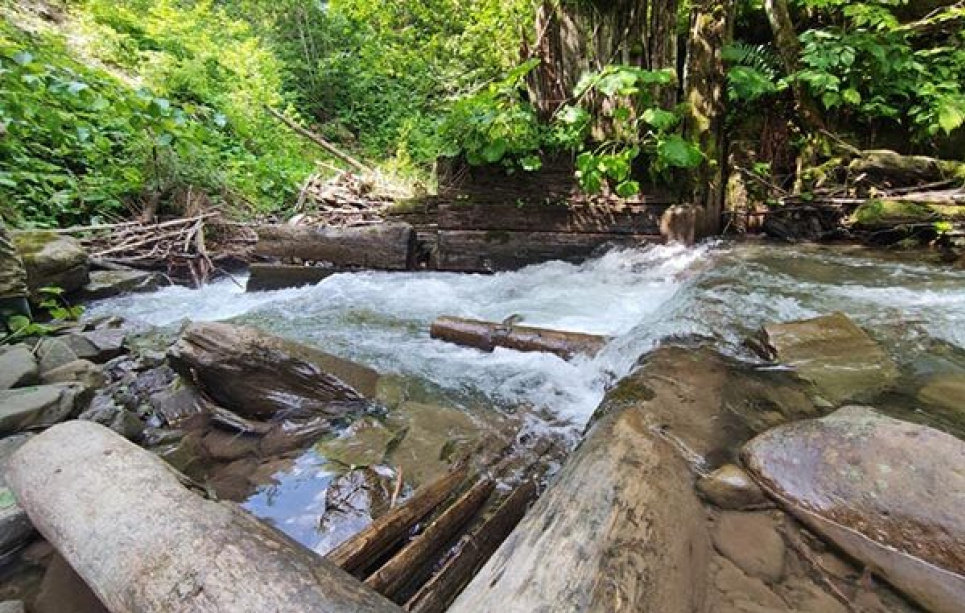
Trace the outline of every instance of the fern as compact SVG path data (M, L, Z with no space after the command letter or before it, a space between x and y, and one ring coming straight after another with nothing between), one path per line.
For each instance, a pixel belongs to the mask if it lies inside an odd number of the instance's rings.
M730 65L728 72L728 95L731 100L750 102L779 91L783 88L778 67L779 63L776 55L770 47L765 45L752 45L738 40L724 49L723 57Z

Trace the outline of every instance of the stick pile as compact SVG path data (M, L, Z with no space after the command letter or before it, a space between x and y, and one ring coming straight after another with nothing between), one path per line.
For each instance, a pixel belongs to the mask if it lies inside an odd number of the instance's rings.
M397 193L376 175L359 175L348 172L340 172L333 177L327 178L317 173L307 179L300 192L295 210L299 213L289 222L293 225L323 225L333 227L349 227L375 224L384 221L383 216L385 210L405 194Z

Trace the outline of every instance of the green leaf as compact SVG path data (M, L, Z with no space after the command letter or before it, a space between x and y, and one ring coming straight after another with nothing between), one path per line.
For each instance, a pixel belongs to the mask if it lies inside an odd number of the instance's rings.
M640 184L636 181L629 180L620 183L616 186L615 191L620 197L627 198L635 195L640 192Z
M526 171L531 172L539 170L542 166L542 161L540 157L536 155L522 157L519 161L521 168Z
M507 143L503 138L499 138L485 145L480 153L484 160L489 163L494 163L500 161L507 151Z
M650 108L645 110L642 116L643 120L648 124L661 131L669 130L677 124L678 120L678 116L672 112L657 108Z
M697 146L678 135L671 135L659 142L657 148L658 158L664 163L669 166L684 168L692 168L698 166L703 160L703 155Z
M965 103L949 99L945 99L939 108L937 117L938 123L942 130L948 134L962 126L965 121Z
M851 105L860 105L862 98L860 92L852 88L848 88L842 92L841 96L845 102Z

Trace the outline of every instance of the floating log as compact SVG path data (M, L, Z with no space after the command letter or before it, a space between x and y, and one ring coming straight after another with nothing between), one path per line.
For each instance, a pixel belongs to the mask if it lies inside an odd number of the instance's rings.
M374 370L292 341L271 335L253 327L211 322L190 324L170 353L172 365L186 379L195 382L218 403L246 418L338 416L365 403L365 399L374 397L379 376Z
M406 223L382 223L368 226L339 228L320 228L279 225L265 225L254 227L259 239L254 249L256 254L262 256L317 262L327 262L337 267L391 270L406 270L412 268L416 245L415 231Z
M327 558L347 572L357 575L363 572L371 565L404 539L413 526L449 497L464 480L468 473L467 467L459 467L432 483L420 489L404 504L395 508L375 521L366 528L328 554Z
M564 359L569 359L580 353L593 357L604 347L607 341L606 337L596 335L498 323L444 316L437 319L431 324L430 337L490 352L497 346L525 352L543 352L552 353Z
M577 263L589 257L598 249L606 245L635 247L664 241L660 235L619 235L604 233L573 233L506 231L471 231L439 230L434 266L438 270L458 272L480 272L485 273L517 269L530 265L555 260L560 260Z
M365 580L365 584L377 592L388 598L395 600L400 592L457 534L460 529L471 520L491 494L495 486L494 481L483 479L479 481L428 526L424 532L417 537L377 571Z
M522 206L511 204L457 204L440 204L438 212L438 227L443 230L490 230L569 233L647 234L655 235L660 233L660 218L669 205L665 203L648 205L611 204L605 206L553 204L533 204Z
M443 613L516 526L537 494L537 488L535 482L529 481L515 489L483 523L470 534L464 537L456 547L456 551L439 572L416 593L406 604L406 610L416 613Z
M254 292L275 290L300 287L316 284L339 271L335 269L316 266L282 265L278 264L251 264L249 270L249 276L246 286L246 292Z
M293 611L309 613L399 612L399 608L369 589L330 562L314 554L231 503L206 500L181 486L178 475L159 459L102 426L87 421L72 421L53 427L29 442L12 457L8 472L9 485L39 531L54 545L112 613L217 613L227 611L258 613Z

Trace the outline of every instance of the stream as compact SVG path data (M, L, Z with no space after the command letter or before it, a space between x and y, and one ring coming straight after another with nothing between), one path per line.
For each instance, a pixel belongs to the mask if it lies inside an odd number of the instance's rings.
M924 263L919 259L858 249L714 242L695 247L654 246L638 250L615 250L579 265L553 262L490 276L437 273L356 273L335 275L312 287L246 295L233 280L223 280L196 292L175 286L151 294L129 295L91 305L90 316L118 315L174 330L185 320L223 320L254 325L372 367L394 380L402 397L411 402L457 409L480 425L511 417L526 431L549 432L574 445L608 387L631 371L640 356L662 341L701 336L720 350L754 365L756 359L743 342L765 323L794 320L842 310L865 328L894 356L902 371L902 385L876 403L883 410L929 424L965 438L965 417L925 408L915 397L923 380L935 375L965 373L965 273ZM326 491L337 472L316 447L303 453L245 501L245 507L316 551L326 552L343 537L327 533L322 521ZM613 339L599 356L565 361L552 355L497 349L490 354L429 339L428 328L433 319L444 314L497 321L519 314L524 324L607 335Z

